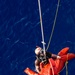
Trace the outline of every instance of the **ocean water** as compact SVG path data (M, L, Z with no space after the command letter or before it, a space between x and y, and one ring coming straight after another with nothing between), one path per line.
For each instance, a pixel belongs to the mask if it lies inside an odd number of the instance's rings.
M42 48L42 45L41 40L42 42L41 35L41 31L39 17L38 5L38 1L36 0L0 0L0 75L27 75L24 73L24 69L28 67L32 69L33 70L35 70L34 64L35 58L34 49L35 51L36 46L41 46ZM67 47L71 47L70 48L69 52L71 53L75 53L75 0L60 0L60 4L58 14L54 31L51 42L50 46L48 50L49 51L56 54L63 48L69 46ZM42 12L43 24L44 34L46 46L47 47L53 24L55 14L58 0L41 0L41 6ZM70 60L68 64L68 75L75 75L75 60L73 59L74 60ZM66 75L65 67L63 71L61 71L60 75Z

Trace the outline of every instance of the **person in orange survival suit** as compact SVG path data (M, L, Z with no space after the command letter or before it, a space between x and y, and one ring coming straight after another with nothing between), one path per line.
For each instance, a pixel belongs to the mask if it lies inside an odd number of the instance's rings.
M35 64L35 68L38 73L41 71L40 68L40 64L42 61L45 65L46 64L48 63L48 59L51 58L56 59L60 59L61 57L57 55L50 52L47 52L46 50L46 57L45 59L44 51L41 47L37 47L35 50L36 57Z

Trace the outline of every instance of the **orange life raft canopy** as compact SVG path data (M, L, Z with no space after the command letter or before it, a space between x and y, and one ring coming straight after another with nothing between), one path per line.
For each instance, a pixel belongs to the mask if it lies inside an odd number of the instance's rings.
M38 73L34 71L30 70L32 69L26 68L24 71L25 73L29 75L58 75L63 68L66 62L67 61L72 59L75 58L75 54L71 53L67 53L69 49L69 47L65 47L67 48L63 48L58 54L60 57L61 55L61 59L57 59L53 60L52 58L49 59L49 63L45 65L42 63L40 63L40 67L41 71Z

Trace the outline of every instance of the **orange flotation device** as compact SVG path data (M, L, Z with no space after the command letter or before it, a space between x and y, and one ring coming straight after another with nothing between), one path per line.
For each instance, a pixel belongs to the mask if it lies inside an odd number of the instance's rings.
M64 48L57 54L62 57L59 59L58 59L53 60L52 58L49 59L49 63L45 65L42 63L40 63L40 67L41 71L38 73L28 68L25 69L24 72L29 75L58 75L63 68L66 62L67 61L72 59L75 58L75 54L71 53L67 53L69 49L69 47L65 47L67 48Z

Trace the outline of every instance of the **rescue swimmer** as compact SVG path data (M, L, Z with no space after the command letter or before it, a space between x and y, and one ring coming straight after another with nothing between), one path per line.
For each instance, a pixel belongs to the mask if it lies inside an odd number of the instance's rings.
M40 69L40 64L41 62L45 64L49 63L48 62L49 57L50 58L55 59L60 59L61 57L57 55L50 52L47 52L46 50L46 57L45 59L44 51L41 47L37 47L35 50L36 57L35 64L35 68L37 72L38 72L42 71Z

